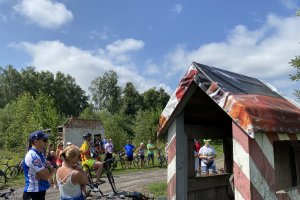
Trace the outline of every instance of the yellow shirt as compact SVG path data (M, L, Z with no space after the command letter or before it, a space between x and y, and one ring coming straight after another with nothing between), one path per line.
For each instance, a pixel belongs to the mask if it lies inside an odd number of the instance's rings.
M80 150L81 154L81 158L83 162L88 160L89 158L90 160L90 146L88 141L86 141L81 145Z

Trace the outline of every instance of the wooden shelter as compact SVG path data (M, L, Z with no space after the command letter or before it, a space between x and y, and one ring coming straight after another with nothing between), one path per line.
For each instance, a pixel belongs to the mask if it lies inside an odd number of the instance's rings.
M158 136L167 134L168 142L168 199L193 200L204 199L219 200L239 199L251 200L300 199L300 108L295 104L287 100L257 79L208 66L194 62L183 78L161 114ZM196 138L222 139L223 143L225 173L220 175L203 177L194 177L194 150L193 141Z

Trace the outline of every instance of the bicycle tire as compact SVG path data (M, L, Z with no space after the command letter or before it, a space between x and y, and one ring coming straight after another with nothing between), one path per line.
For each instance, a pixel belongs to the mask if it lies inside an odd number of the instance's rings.
M115 183L114 178L111 171L109 170L106 171L107 178L109 182L114 193L115 194L117 194L117 191Z
M6 184L7 180L6 179L5 174L1 169L0 171L0 181L1 187Z
M120 160L120 164L122 169L125 169L126 167L125 161L124 160Z
M18 174L18 168L15 166L9 166L5 171L5 175L7 179L10 179L15 178Z

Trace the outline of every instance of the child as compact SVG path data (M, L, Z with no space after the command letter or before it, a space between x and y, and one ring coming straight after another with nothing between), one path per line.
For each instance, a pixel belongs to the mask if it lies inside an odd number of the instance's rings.
M140 145L138 149L138 153L140 160L140 168L144 168L144 164L145 152L145 148L143 143L140 143Z

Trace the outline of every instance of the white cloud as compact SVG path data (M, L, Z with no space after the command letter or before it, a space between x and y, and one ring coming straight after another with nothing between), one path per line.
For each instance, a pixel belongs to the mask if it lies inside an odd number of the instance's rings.
M7 17L0 12L0 23L2 21L3 22L7 22Z
M172 6L174 7L171 8L171 12L176 14L180 14L182 12L183 8L184 7L180 4L176 4Z
M282 5L288 9L293 10L293 9L297 9L298 7L297 0L279 0L279 1Z
M89 32L89 38L92 40L97 39L106 40L110 39L110 38L115 36L112 32L108 27L102 27L104 28L100 31L93 30Z
M129 38L130 39L118 40L116 41L111 44L107 45L106 50L110 53L108 54L115 55L122 54L126 52L133 51L137 51L143 48L144 46L144 42L140 40L137 40Z
M74 18L71 11L67 10L64 4L57 2L53 0L22 0L22 1L13 7L15 11L21 15L25 16L27 18L32 22L42 27L49 28L57 28L70 21Z
M190 50L186 49L185 45L177 45L177 47L166 56L166 61L165 66L170 70L166 76L170 78L177 74L181 74L188 69L189 64L194 61L239 73L267 80L276 86L281 90L285 90L288 86L280 85L280 87L274 83L278 80L284 79L288 81L288 75L292 73L292 68L288 62L296 55L300 55L300 47L299 43L300 39L300 22L299 17L292 17L282 18L271 14L260 28L253 30L249 30L245 25L239 25L230 31L225 41L223 42L205 44L196 49ZM167 67L172 66L172 68Z
M124 63L120 65L113 60L107 55L112 52L110 50L100 49L96 52L87 51L74 46L68 46L59 41L41 41L37 43L22 42L16 46L20 47L23 48L26 52L32 56L32 61L28 64L35 66L37 70L47 70L55 73L60 71L66 74L70 74L82 88L88 92L88 88L92 80L110 70L116 71L119 77L119 83L123 88L128 81L133 82L137 89L142 92L152 87L159 85L160 83L153 79L148 79L142 76L138 71L135 65L130 62ZM126 48L120 45L123 49L123 54L134 49L137 50L142 48L131 44L131 48ZM124 44L120 41L107 46L119 46L115 44ZM171 89L165 85L161 85L170 93ZM123 41L131 41L129 44L135 43L133 39L126 39ZM143 42L139 40L138 44ZM17 45L10 45L15 46Z
M144 73L146 75L158 75L160 72L159 66L157 66L157 65L153 63L151 59L149 59L146 61L146 65Z

